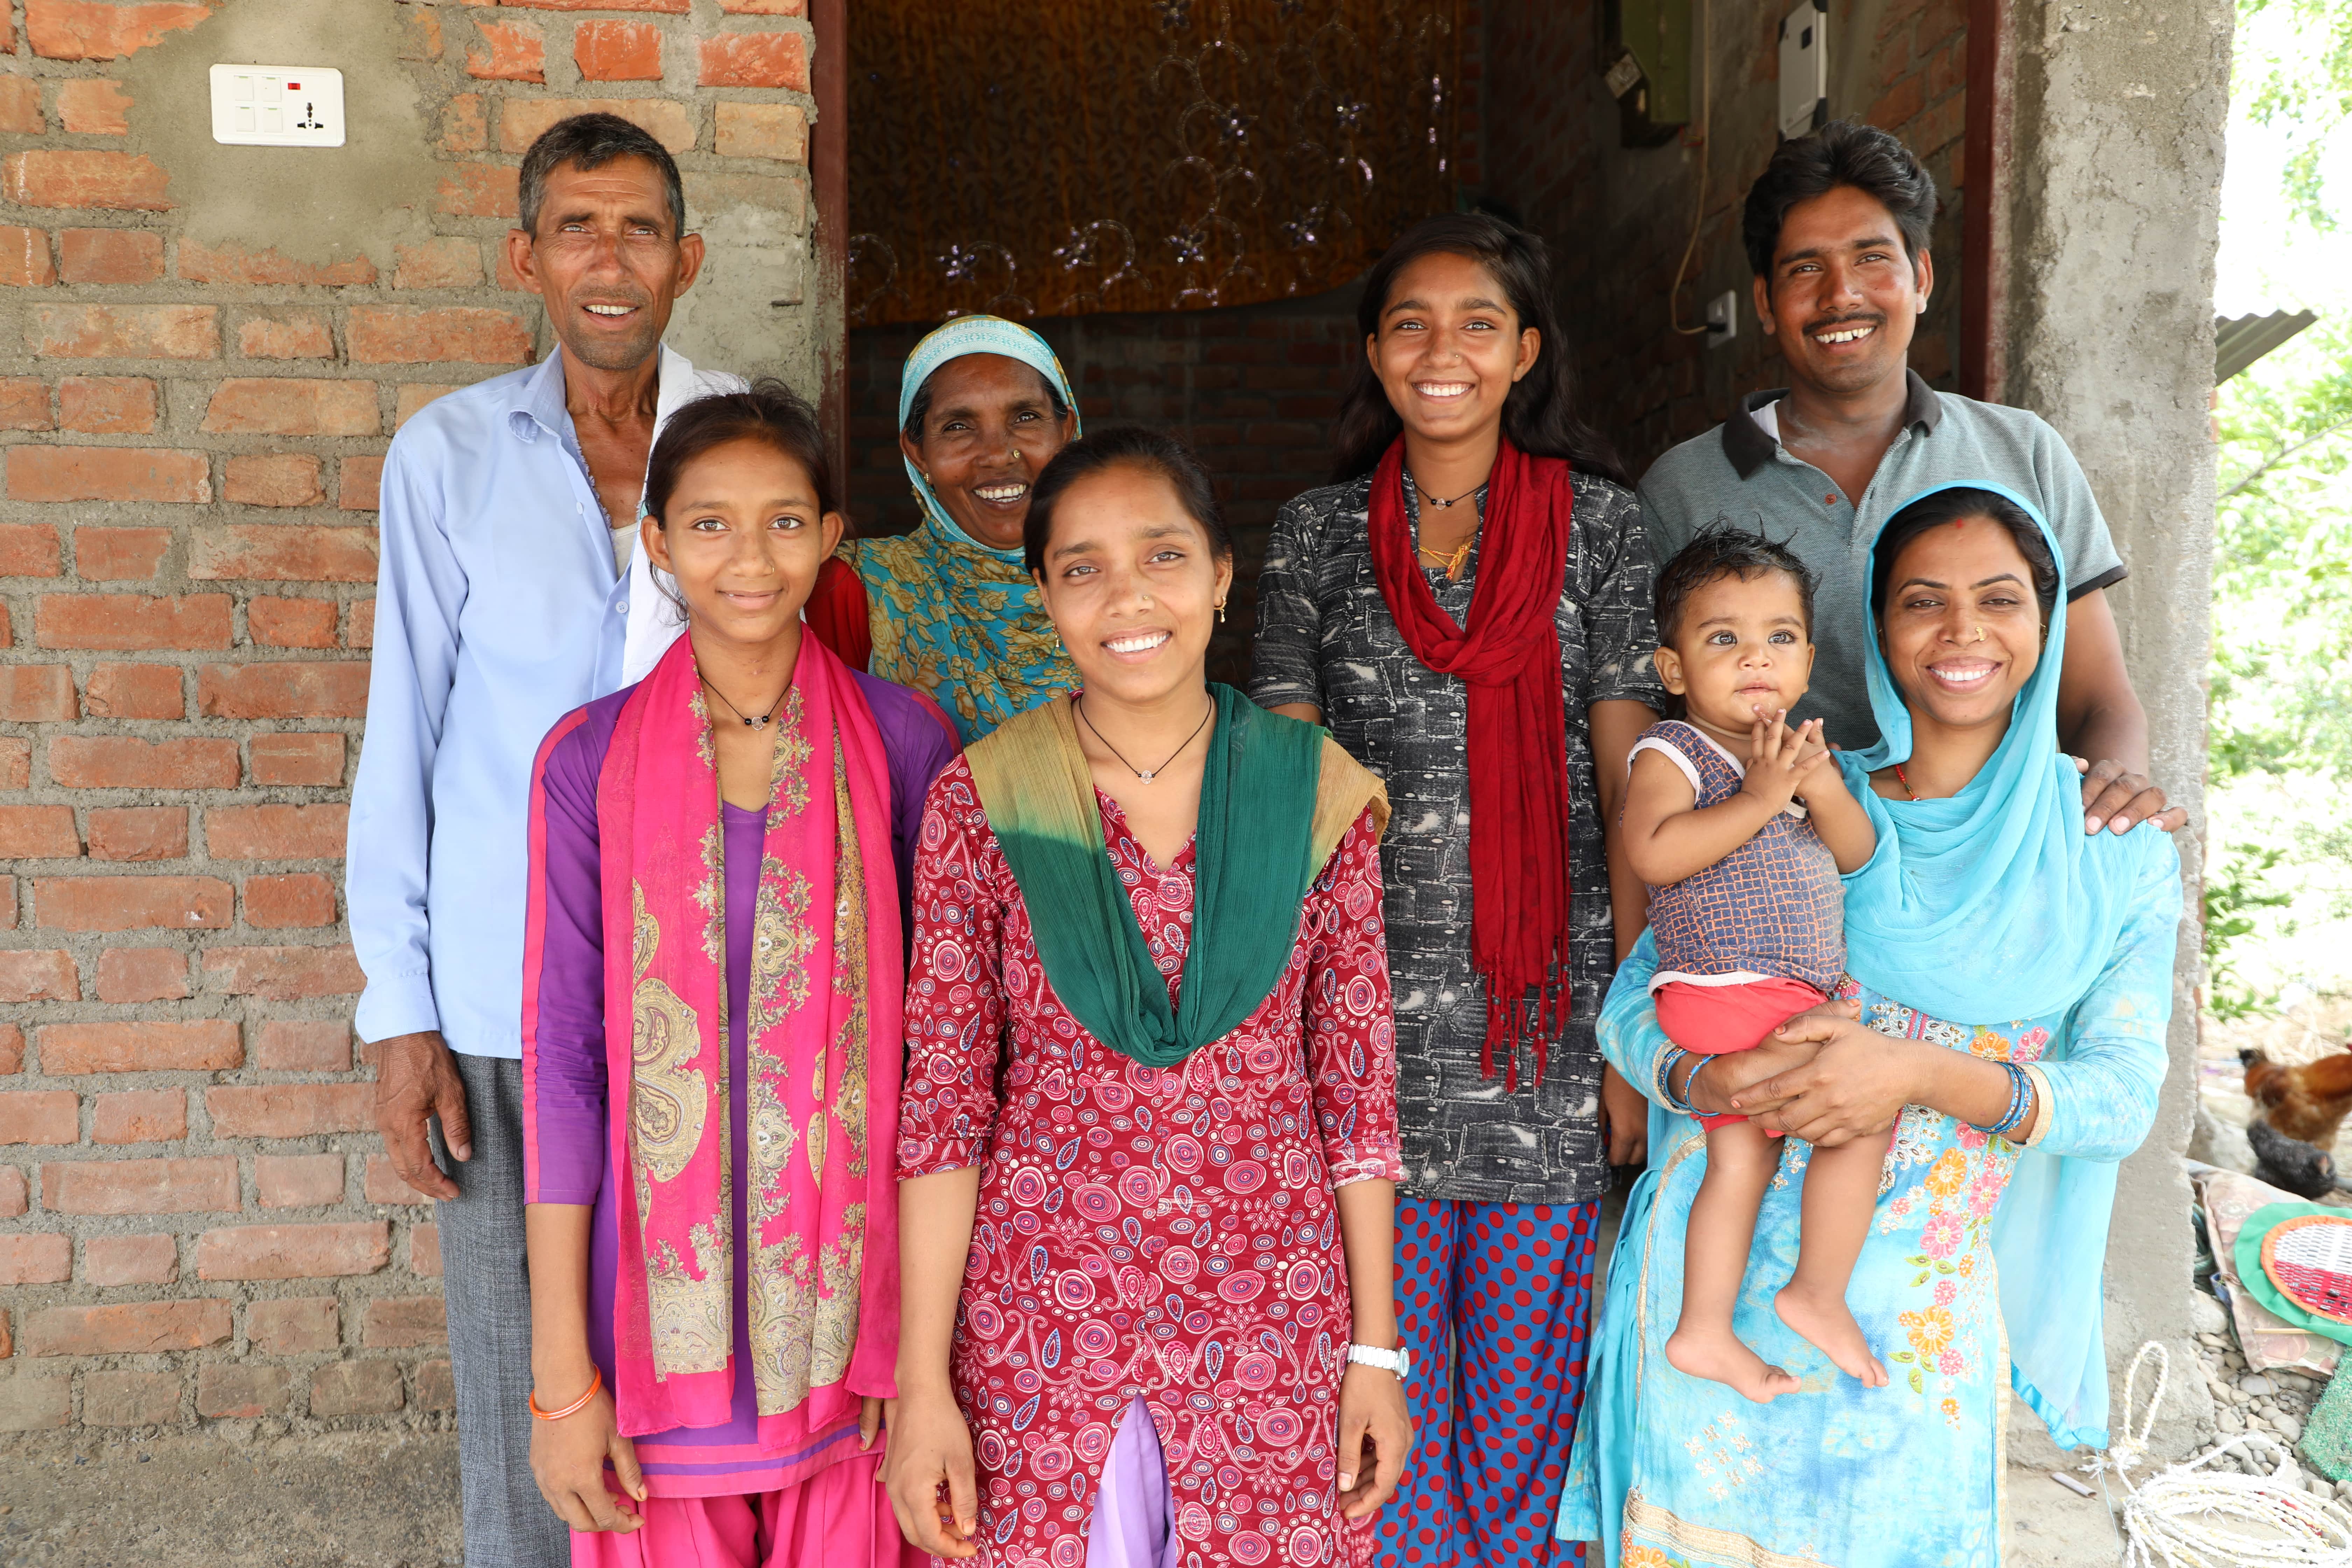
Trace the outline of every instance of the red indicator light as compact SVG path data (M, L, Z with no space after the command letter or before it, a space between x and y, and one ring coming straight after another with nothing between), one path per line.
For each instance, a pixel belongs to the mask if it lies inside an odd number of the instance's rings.
M290 92L300 90L300 83L289 81L286 85L286 89Z

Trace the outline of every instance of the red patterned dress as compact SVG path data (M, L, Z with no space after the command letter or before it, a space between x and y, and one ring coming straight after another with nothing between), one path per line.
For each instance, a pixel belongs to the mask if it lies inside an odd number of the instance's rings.
M1080 1568L1100 1472L1121 1415L1139 1396L1150 1412L1166 1459L1181 1561L1187 1568L1367 1563L1372 1537L1335 1510L1336 1405L1353 1321L1334 1188L1357 1180L1400 1178L1391 993L1382 933L1377 837L1369 811L1349 829L1308 891L1288 965L1273 993L1237 1029L1169 1069L1144 1067L1097 1041L1065 1010L1045 976L1027 911L961 758L930 789L918 855L906 1026L910 1052L901 1100L901 1180L980 1164L982 1184L950 1358L951 1379L975 1441L983 1563L1008 1568ZM1192 921L1194 853L1190 843L1164 873L1150 861L1115 803L1097 794L1112 858L1174 1002Z

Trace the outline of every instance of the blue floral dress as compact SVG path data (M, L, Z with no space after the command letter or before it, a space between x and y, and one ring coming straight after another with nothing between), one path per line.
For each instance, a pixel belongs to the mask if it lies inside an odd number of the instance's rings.
M2151 858L2114 954L2090 992L2063 1015L1971 1026L1934 1018L1848 983L1840 994L1861 999L1863 1022L1881 1033L2026 1066L2044 1108L2025 1146L1915 1105L1902 1112L1884 1173L1874 1220L1850 1284L1847 1301L1893 1378L1886 1389L1865 1389L1779 1321L1771 1301L1796 1265L1806 1143L1791 1137L1764 1200L1734 1322L1741 1339L1801 1380L1801 1390L1762 1405L1671 1367L1662 1351L1681 1310L1684 1232L1705 1165L1705 1140L1690 1119L1653 1109L1653 1170L1637 1188L1617 1245L1595 1357L1595 1379L1561 1508L1559 1536L1603 1541L1608 1563L1626 1568L1716 1568L1726 1564L1861 1568L1976 1568L2000 1561L2002 1447L2012 1375L2005 1313L2068 1311L2084 1321L2095 1346L2100 1306L2095 1266L2053 1290L2062 1262L2035 1256L2040 1233L2025 1219L2016 1238L2001 1236L2013 1181L2032 1188L2022 1208L2063 1197L2054 1172L2067 1163L2117 1163L2139 1145L2152 1123L2164 1068L2180 895L2176 864ZM1646 937L1617 978L1599 1031L1607 1056L1635 1085L1654 1086L1665 1042L1643 990L1655 957ZM2034 1387L2021 1375L2018 1385L2064 1441L2105 1436L2060 1415L2087 1403L2103 1423L2105 1403Z

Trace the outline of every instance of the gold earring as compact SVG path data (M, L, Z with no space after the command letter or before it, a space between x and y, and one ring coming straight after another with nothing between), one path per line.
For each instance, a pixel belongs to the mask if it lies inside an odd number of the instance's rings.
M1220 625L1224 624L1226 617L1226 608L1225 602L1222 599L1216 604L1217 620Z

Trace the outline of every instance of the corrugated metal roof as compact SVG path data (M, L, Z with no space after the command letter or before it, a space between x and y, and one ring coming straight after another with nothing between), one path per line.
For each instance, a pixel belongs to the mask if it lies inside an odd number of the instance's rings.
M2314 323L2316 318L2309 310L2295 312L2275 311L2263 315L2216 318L2216 385L2227 382Z

